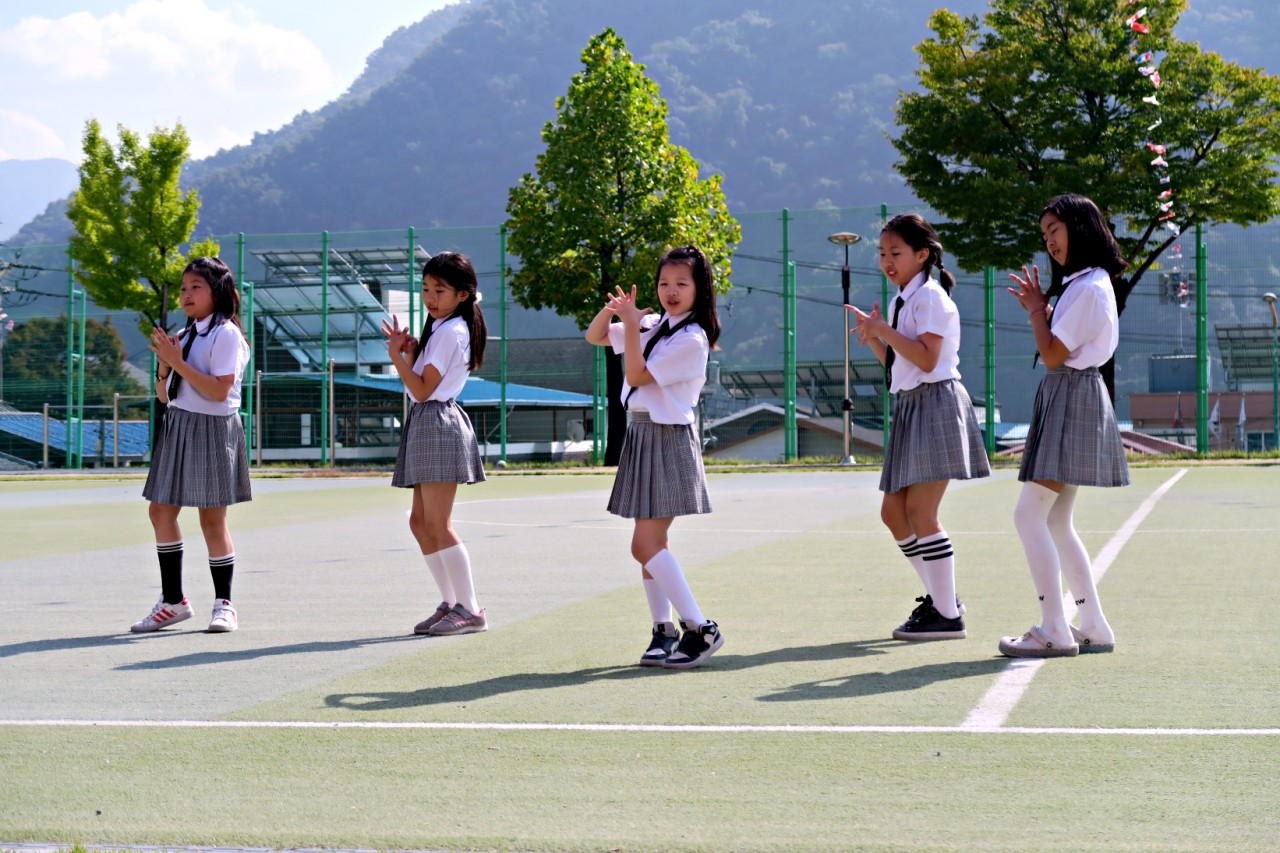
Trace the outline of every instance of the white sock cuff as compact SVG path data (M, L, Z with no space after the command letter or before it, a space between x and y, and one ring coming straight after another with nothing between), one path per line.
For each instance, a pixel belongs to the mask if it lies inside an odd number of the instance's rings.
M180 539L173 542L159 543L158 541L156 544L157 551L161 553L165 553L177 551L182 551L184 547L184 540Z

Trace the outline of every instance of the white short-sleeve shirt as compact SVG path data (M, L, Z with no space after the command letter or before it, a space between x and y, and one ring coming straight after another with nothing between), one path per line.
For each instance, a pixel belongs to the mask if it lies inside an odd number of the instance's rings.
M425 348L421 348L413 367L413 372L421 376L427 364L434 366L441 375L441 380L428 399L443 401L456 398L463 389L470 372L468 365L471 357L470 334L466 321L459 316L452 316L442 321L433 319L430 335ZM415 403L424 402L405 389Z
M1051 333L1071 351L1064 365L1077 369L1101 366L1109 360L1118 346L1119 336L1118 314L1113 287L1109 275L1100 268L1092 267L1077 272L1065 278L1066 288L1055 305L1051 319Z
M677 332L664 338L656 345L646 361L646 368L655 381L637 388L627 404L629 410L647 412L653 422L663 424L694 424L694 414L705 379L710 347L705 331L696 323L690 323ZM625 348L625 332L623 323L613 323L608 328L609 341L615 353L623 353ZM640 345L642 349L664 318L648 315L641 319ZM676 315L664 315L671 329L688 317L690 312ZM626 402L632 388L623 377L622 398Z
M179 333L179 345L185 345L187 336L194 327L196 337L185 360L198 372L215 377L233 374L235 378L225 400L219 402L203 395L185 378L179 386L176 398L170 401L170 406L192 412L211 415L230 415L239 410L243 377L249 358L249 346L239 327L231 321L225 321L210 331L211 315Z
M955 303L936 279L927 279L922 270L898 294L905 300L898 316L897 331L916 341L925 333L941 335L942 346L938 361L933 370L925 372L898 353L893 363L890 391L895 392L908 391L922 384L961 378L958 370L961 327L959 313ZM886 319L891 320L895 298L890 300Z

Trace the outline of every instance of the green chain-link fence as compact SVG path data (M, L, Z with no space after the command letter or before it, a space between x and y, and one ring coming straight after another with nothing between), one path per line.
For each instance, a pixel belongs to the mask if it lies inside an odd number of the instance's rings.
M380 326L389 311L416 330L422 323L418 276L424 258L443 249L468 253L477 269L490 336L485 362L463 396L489 460L599 454L601 444L590 440L600 418L598 357L570 319L514 305L502 283L502 270L519 264L506 255L499 227L475 228L222 236L221 252L241 282L244 325L253 330L254 359L245 383L244 411L253 460L389 464L405 409L398 379L389 372ZM867 208L743 213L730 290L718 299L723 335L710 367L702 414L708 454L767 459L841 455L846 439L859 461L877 457L885 428L883 374L869 351L852 343L848 366L849 428L845 438L845 315L841 302L845 249L828 238L841 231L863 238L848 248L850 302L863 308L886 301L888 287L878 269L877 233L886 217L923 208ZM1196 235L1184 233L1179 254L1145 275L1127 301L1117 359L1117 413L1137 430L1200 448L1275 448L1275 327L1264 294L1280 290L1280 221L1247 229L1225 226L1204 229L1204 282L1196 274ZM84 298L70 277L65 246L0 247L0 310L0 459L12 465L82 466L148 461L152 361L135 315L105 311ZM956 301L964 321L960 371L982 417L992 419L991 444L1014 440L1029 415L1040 373L1032 364L1034 345L1025 315L1007 292L1008 269L957 273ZM1197 356L1197 305L1204 311L1204 352Z

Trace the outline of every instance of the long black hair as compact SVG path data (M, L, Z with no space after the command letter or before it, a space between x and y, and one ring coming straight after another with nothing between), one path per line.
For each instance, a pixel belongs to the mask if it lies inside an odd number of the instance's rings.
M915 251L927 250L928 254L923 270L927 278L931 277L932 268L936 266L938 273L937 279L946 293L950 294L955 285L955 277L944 268L943 249L935 229L924 218L917 214L901 214L890 219L882 229L881 233L891 233L897 235Z
M1128 266L1128 262L1123 258L1110 226L1098 207L1091 199L1079 194L1069 193L1054 197L1039 214L1038 220L1051 213L1064 224L1067 232L1067 257L1065 265L1060 265L1050 257L1051 273L1051 284L1046 296L1053 297L1059 295L1064 287L1062 283L1064 277L1089 267L1099 267L1108 273L1114 283L1118 275Z
M457 292L466 293L467 297L457 307L453 315L460 317L466 322L469 332L471 357L467 369L475 370L482 366L487 336L487 328L482 311L478 303L478 281L472 263L466 255L455 252L441 252L428 259L422 269L423 281L429 275L438 279ZM431 330L431 317L427 314L420 339L420 348L425 346Z
M690 245L669 249L659 261L653 286L657 287L663 267L672 263L681 263L690 267L695 286L695 299L692 311L694 322L703 328L708 340L709 346L713 348L721 333L721 327L715 304L714 275L710 264L702 250L695 246Z
M226 322L232 322L239 328L240 299L234 277L226 263L218 257L202 257L191 260L183 271L183 278L189 273L199 276L209 286L213 301L213 311L208 326L201 336L206 336ZM187 333L183 344L182 353L184 362L189 355L196 336L195 329L196 319L188 317L183 332ZM168 391L168 399L173 402L183 379L176 371L172 371Z

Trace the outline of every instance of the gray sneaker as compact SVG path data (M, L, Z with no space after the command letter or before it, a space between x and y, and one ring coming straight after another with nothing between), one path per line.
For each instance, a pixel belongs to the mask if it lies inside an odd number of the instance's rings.
M425 619L414 626L413 633L420 635L425 635L431 633L430 628L442 620L444 616L450 612L452 605L446 602L441 602L432 614Z
M460 604L456 604L440 620L427 629L427 633L434 636L446 636L482 632L487 630L486 612L484 608L473 614Z

